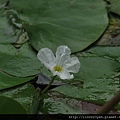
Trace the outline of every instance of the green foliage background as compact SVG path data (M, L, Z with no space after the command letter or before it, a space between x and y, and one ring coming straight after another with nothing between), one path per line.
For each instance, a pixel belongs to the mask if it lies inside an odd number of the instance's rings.
M37 53L41 48L46 47L50 48L55 54L56 48L60 45L67 45L71 50L73 55L77 56L81 63L81 67L79 73L75 74L75 78L72 80L60 81L62 82L58 84L54 84L53 88L40 98L40 106L37 113L42 114L47 113L52 114L56 113L69 114L78 114L87 113L81 108L79 109L73 105L68 104L67 99L72 100L85 101L101 105L105 103L113 96L119 91L120 71L120 8L120 0L112 0L108 1L100 0L80 0L60 0L58 1L54 0L50 1L46 0L33 0L35 1L27 0L10 0L6 2L3 0L0 1L0 96L1 103L0 106L0 114L7 113L15 114L22 113L27 113L29 114L32 107L32 102L39 98L34 96L35 92L35 88L34 84L39 73L43 73L47 77L43 77L41 83L40 87L47 83L50 80L45 78L52 76L44 67L36 57ZM6 107L5 102L10 102L8 110ZM116 105L116 109L120 109L120 104ZM59 78L55 80L60 82ZM10 110L16 108L12 111Z

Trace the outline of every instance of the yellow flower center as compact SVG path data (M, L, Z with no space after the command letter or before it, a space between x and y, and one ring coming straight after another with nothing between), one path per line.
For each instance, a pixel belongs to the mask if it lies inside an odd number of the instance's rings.
M61 67L56 65L54 68L55 71L61 72L62 70L62 68Z

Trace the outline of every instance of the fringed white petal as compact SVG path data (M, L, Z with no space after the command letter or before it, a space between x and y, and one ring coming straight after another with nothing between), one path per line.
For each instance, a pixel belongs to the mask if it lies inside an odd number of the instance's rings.
M77 57L73 57L69 59L67 59L64 63L64 67L63 65L64 69L66 69L70 72L77 73L79 71L80 67L80 63Z
M42 63L47 64L48 64L54 61L55 59L53 52L49 49L47 48L43 48L38 52L37 57Z
M64 45L62 45L58 47L56 53L56 58L59 58L61 55L66 54L70 55L71 53L70 49L66 46Z
M72 73L71 75L67 69L64 69L63 71L59 73L58 71L57 74L61 79L73 79L74 77Z

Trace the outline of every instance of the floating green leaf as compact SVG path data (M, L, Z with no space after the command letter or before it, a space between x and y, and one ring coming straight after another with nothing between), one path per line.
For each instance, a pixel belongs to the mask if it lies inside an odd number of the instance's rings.
M120 0L110 0L111 6L110 11L111 11L120 15Z
M16 86L17 85L24 83L31 80L32 79L34 78L32 77L22 78L10 76L4 73L0 72L0 90L5 89Z
M17 41L22 32L22 24L20 19L16 11L15 10L8 7L7 8L4 4L0 6L2 6L0 9L0 43L4 44L9 43L13 43Z
M71 48L72 52L76 52L82 50L94 42L99 38L106 28L108 23L107 13L105 8L105 4L104 1L100 0L95 0L94 2L91 0L62 0L57 1L55 0L50 1L46 0L37 0L33 1L29 0L23 1L22 0L18 2L15 0L10 0L10 5L15 8L23 22L23 26L25 27L28 33L29 39L33 47L37 50L38 50L44 47L47 47L55 51L58 46L61 45L67 45ZM32 12L31 10L32 7Z
M32 102L34 91L34 87L30 84L25 84L21 86L21 85L18 86L13 88L0 91L0 95L11 98L12 99L20 103L22 106L27 112L28 113L30 113L30 109L31 109ZM9 105L6 107L9 108Z
M31 48L31 46L29 46L29 43L24 44L20 49L16 49L14 46L7 44L9 45L4 45L0 44L0 58L1 62L0 67L1 70L11 75L19 77L25 77L35 75L39 73L40 71L41 66L40 62L37 58L35 53Z
M25 109L20 105L22 104L20 104L16 101L10 98L4 96L0 96L0 114L26 114L26 113Z
M94 49L92 49L89 51L93 53L91 54L96 54L97 56L106 57L108 56L109 59L112 58L114 62L115 59L115 61L119 59L120 59L120 47L94 47ZM118 61L119 63L120 61L120 60Z
M50 98L47 94L41 97L43 98L40 100L39 113L48 114L82 114L84 113L80 111L74 108L73 108L64 101L64 99L58 99L60 98L56 99L58 98L55 99L51 97Z

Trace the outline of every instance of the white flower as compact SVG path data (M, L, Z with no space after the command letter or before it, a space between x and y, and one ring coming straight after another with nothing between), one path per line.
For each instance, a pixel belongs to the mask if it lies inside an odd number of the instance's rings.
M48 48L43 48L38 52L37 56L38 58L41 62L42 63L43 63L45 67L49 69L53 74L53 76L57 75L62 79L72 79L74 77L73 74L69 74L72 72L72 73L76 73L78 72L80 67L80 63L77 57L74 57L70 58L71 51L70 50L67 46L63 45L58 47L56 52L56 56L54 56L53 52Z

